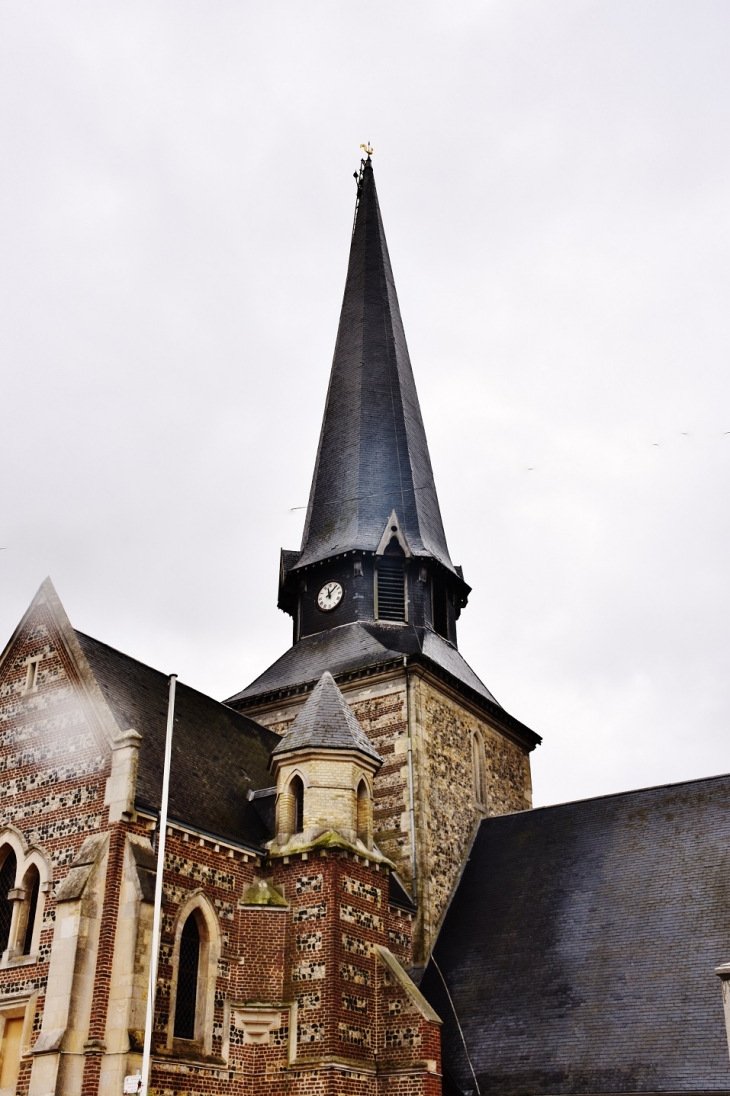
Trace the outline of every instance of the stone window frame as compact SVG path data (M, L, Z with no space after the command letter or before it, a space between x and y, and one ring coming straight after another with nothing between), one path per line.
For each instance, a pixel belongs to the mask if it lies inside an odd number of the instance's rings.
M221 951L221 933L217 913L204 891L200 889L189 895L179 908L175 922L167 1038L167 1050L172 1054L184 1056L186 1048L210 1056L212 1052L216 982ZM174 1027L181 937L184 925L191 914L196 914L200 936L200 947L196 1001L194 1036L193 1041L174 1037Z
M0 862L5 846L11 847L16 857L16 872L15 885L9 892L9 898L14 904L7 947L0 958L0 970L9 967L36 964L38 957L46 898L51 886L53 871L50 859L42 849L36 846L29 847L21 832L12 826L6 826L0 833ZM23 952L31 894L25 882L31 867L36 867L39 877L39 890L29 954Z
M486 753L484 737L479 729L473 731L471 736L472 756L472 781L474 802L478 809L485 812L488 808L488 790Z
M292 801L294 797L289 790L293 780L298 777L302 784L302 800L301 805L302 825L304 825L305 806L307 790L311 787L311 781L305 769L296 765L287 775L281 791L276 796L276 820L275 825L277 837L289 839L297 832L295 828L286 828L295 826L295 817L296 807Z
M27 695L37 692L39 683L38 678L40 664L44 659L44 654L29 656L24 663L26 667L26 679L22 688L22 695Z
M374 794L372 785L365 774L362 774L356 785L356 828L357 838L368 848L372 848L374 827L373 820ZM365 795L361 796L360 791L364 784L365 790Z
M33 1040L33 1023L36 1010L38 990L14 995L4 999L0 1005L0 1049L5 1032L5 1025L8 1020L15 1019L23 1019L23 1025L20 1043L19 1062L19 1069L23 1058L30 1053ZM0 1096L15 1096L16 1090L15 1082L12 1088L0 1088ZM2 1064L0 1060L0 1070Z

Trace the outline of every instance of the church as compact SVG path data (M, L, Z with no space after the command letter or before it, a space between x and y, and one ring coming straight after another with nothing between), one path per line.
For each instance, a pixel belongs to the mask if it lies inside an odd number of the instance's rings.
M357 203L343 303L301 547L279 556L278 607L292 618L292 646L256 679L222 702L176 684L149 1091L170 1096L597 1096L612 1093L730 1093L730 1068L723 999L730 1017L730 777L722 776L537 809L531 803L530 758L541 737L500 705L458 650L457 631L471 588L449 554L378 201L370 155L357 176ZM0 660L0 1096L113 1096L141 1067L151 960L169 688L166 675L75 629L50 580L43 582Z

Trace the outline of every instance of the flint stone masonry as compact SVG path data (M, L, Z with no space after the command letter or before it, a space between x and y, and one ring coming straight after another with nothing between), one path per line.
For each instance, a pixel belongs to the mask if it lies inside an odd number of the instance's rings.
M325 963L303 963L295 964L292 970L292 981L298 981L315 980L324 979L326 971Z
M342 889L344 893L348 894L374 904L379 908L381 904L382 893L380 888L371 884L363 883L362 881L345 876L342 881Z
M303 876L296 879L295 887L295 891L297 895L312 893L318 893L322 891L323 881L322 873L310 876Z
M297 923L309 920L318 920L327 917L327 903L323 902L313 906L302 906L294 909L292 915L294 923Z
M340 920L363 927L375 932L381 932L383 928L383 919L371 912L357 909L350 905L340 905Z
M360 967L349 963L340 963L340 976L343 980L357 984L366 985L371 985L371 977L370 972Z

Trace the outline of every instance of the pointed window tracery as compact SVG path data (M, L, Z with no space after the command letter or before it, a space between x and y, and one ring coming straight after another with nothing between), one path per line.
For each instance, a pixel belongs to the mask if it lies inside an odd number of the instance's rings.
M12 921L13 903L8 896L9 891L14 888L17 869L17 860L15 852L10 848L6 846L4 859L0 868L0 953L7 949L9 942Z
M357 794L357 838L369 848L372 842L372 832L373 816L371 795L366 781L362 779L358 785Z
M183 928L180 940L174 1031L175 1038L193 1040L195 1036L200 950L200 933L196 915L194 911L188 917Z
M32 944L38 907L38 902L40 890L40 875L38 870L33 864L26 874L23 884L25 895L22 916L24 923L21 927L23 938L22 954L31 955Z

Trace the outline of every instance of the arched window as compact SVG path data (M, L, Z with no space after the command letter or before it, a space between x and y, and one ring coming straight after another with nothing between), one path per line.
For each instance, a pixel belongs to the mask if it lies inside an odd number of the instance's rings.
M174 1037L191 1040L195 1039L200 956L200 931L195 910L188 917L184 924L180 940L174 1028Z
M167 1044L168 1050L174 1051L175 1040L194 1041L197 1049L206 1054L212 1054L216 990L217 967L221 949L220 929L215 909L202 891L197 891L181 906L176 924L172 958L173 971Z
M40 888L40 875L36 865L31 865L23 881L24 898L20 918L17 940L22 943L22 954L27 955L31 954L35 924L38 908L38 903Z
M16 855L12 848L6 846L4 859L0 868L0 954L8 948L13 912L13 903L8 896L8 892L15 887L15 881L17 869L17 860Z
M290 781L289 790L293 797L293 832L298 834L302 832L304 827L304 787L302 779L297 775Z
M373 818L372 805L372 801L367 783L363 778L357 788L357 836L360 841L368 847L371 847L372 837L372 822Z
M487 780L486 759L484 745L481 734L477 731L472 736L472 758L474 798L478 806L484 810L487 806Z
M277 832L285 841L293 834L301 833L303 829L304 784L300 776L294 775L290 780L285 790L280 794L278 804L278 813Z

